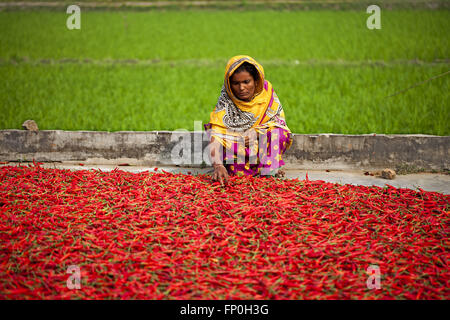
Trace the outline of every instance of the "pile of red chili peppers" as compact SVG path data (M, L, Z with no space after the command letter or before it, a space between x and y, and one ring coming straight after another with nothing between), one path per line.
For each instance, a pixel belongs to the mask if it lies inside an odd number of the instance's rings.
M0 298L5 299L415 299L449 299L449 218L450 196L438 193L403 189L343 185L318 181L249 177L232 177L228 186L222 187L208 175L197 176L150 171L135 173L120 171L44 169L38 164L33 166L2 166L0 170ZM80 289L69 289L67 268L73 264L80 269ZM369 288L367 284L369 265L379 267L380 288Z

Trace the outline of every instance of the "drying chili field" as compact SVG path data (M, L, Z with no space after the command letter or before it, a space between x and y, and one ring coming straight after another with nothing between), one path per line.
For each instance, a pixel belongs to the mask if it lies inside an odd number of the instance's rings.
M318 181L244 177L232 177L228 186L222 187L207 175L196 176L150 171L135 173L119 171L45 169L36 164L32 166L5 166L0 168L0 298L5 299L339 299L449 299L449 219L450 195L404 189L341 185ZM376 266L380 271L380 289L369 289L368 284L368 266ZM80 271L80 289L69 289L68 266L77 266Z

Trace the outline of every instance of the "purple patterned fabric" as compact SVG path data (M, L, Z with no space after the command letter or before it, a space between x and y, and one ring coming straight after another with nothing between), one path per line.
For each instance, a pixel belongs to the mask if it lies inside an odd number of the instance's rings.
M240 176L245 175L249 175L253 176L260 175L269 175L285 164L282 158L282 156L287 149L292 144L293 136L289 131L277 127L269 129L266 134L258 136L259 149L257 154L250 161L250 148L245 146L245 159L240 159L236 156L238 148L238 143L232 143L232 152L224 152L223 161L229 175L236 175Z

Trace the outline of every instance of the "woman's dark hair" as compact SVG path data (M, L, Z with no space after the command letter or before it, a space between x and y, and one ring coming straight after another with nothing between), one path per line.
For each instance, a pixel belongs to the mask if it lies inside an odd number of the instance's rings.
M246 71L252 76L255 82L259 80L259 74L255 66L254 65L247 62L245 62L237 68L233 73L233 75L241 72Z

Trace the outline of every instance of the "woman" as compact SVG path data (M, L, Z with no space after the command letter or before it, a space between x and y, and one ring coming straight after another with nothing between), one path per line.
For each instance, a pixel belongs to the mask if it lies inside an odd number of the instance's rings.
M292 135L285 121L285 115L281 104L270 83L265 78L263 67L251 57L242 55L233 57L228 61L225 71L224 84L216 106L210 117L210 122L204 126L207 131L210 141L211 158L214 169L213 179L222 183L227 183L229 175L244 175L281 176L285 173L277 171L284 163L281 156L292 145Z

